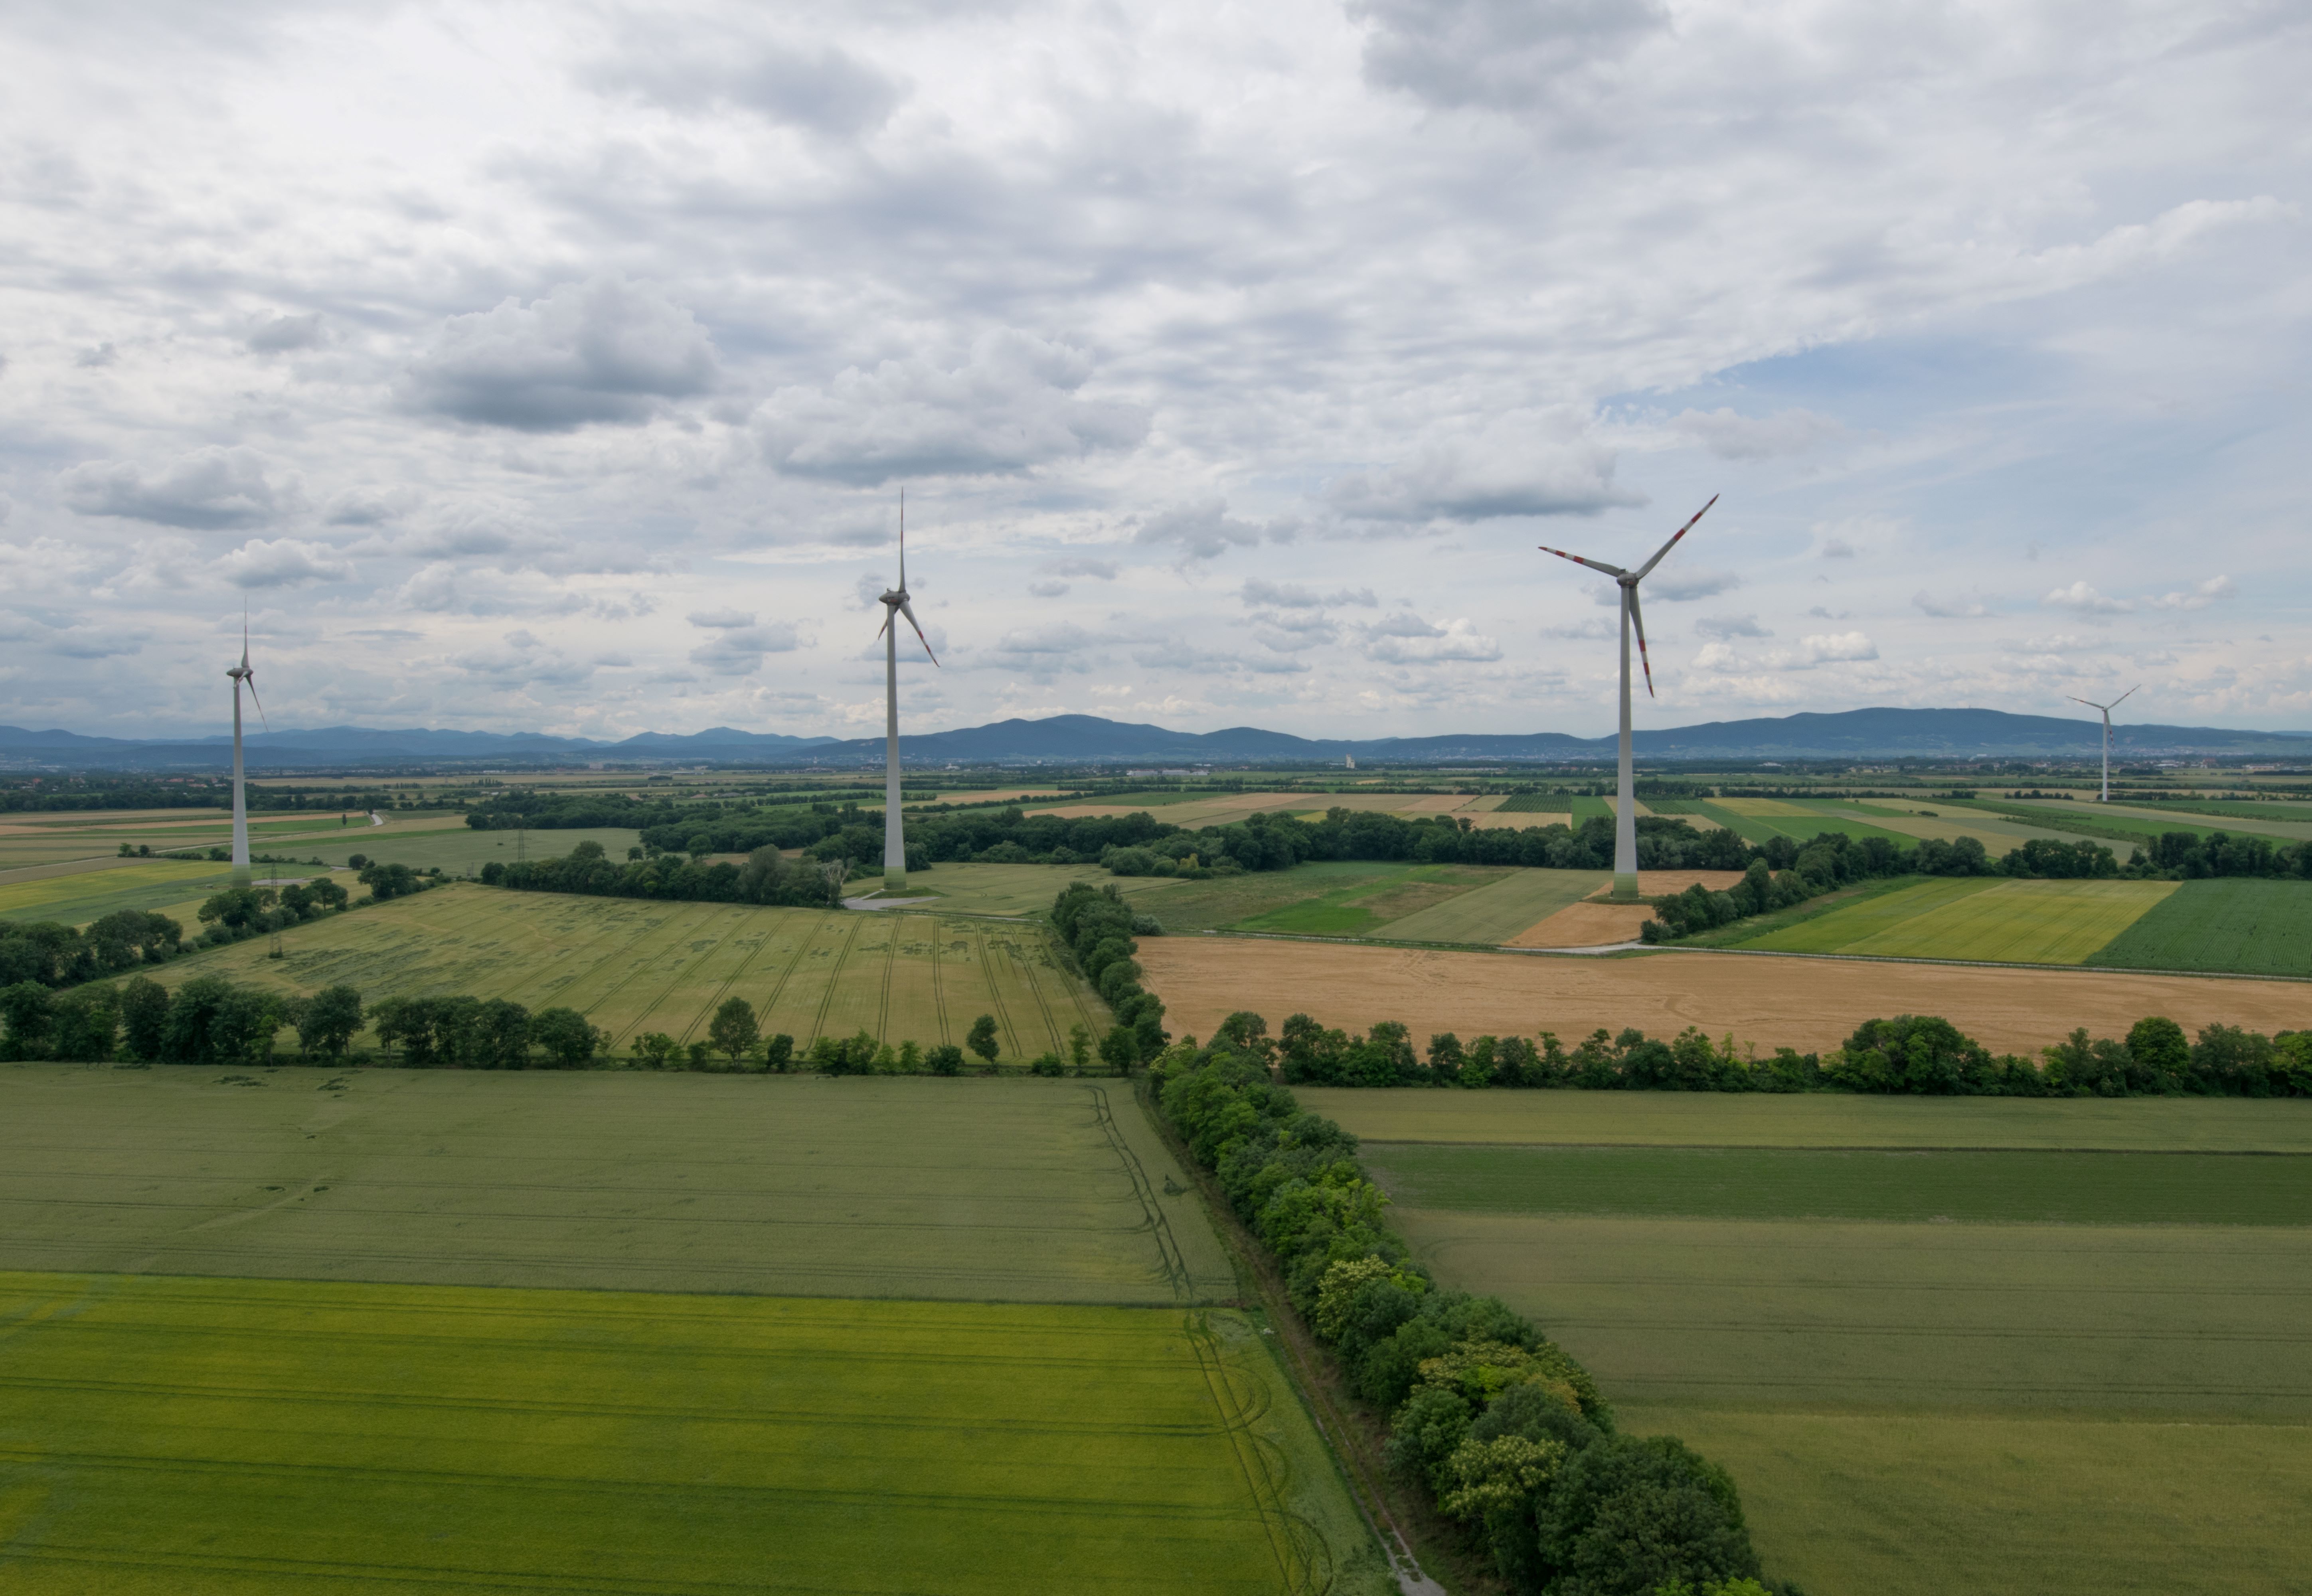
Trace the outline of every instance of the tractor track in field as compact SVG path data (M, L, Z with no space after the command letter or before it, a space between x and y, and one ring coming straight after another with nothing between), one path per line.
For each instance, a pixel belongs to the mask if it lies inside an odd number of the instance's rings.
M941 966L942 931L936 914L924 916L931 921L930 943L931 953L931 983L934 1011L938 1024L940 1046L951 1044L952 1032L947 1007Z
M1125 1171L1157 1247L1162 1270L1177 1299L1184 1302L1193 1301L1192 1277L1178 1244L1143 1166L1117 1127L1105 1086L1092 1085L1088 1089L1093 1102L1095 1120Z
M831 1007L843 971L848 964L862 928L868 918L862 916L845 935L841 950L836 956L830 967L827 987L814 1016L810 1041L815 1041L823 1035L826 1017Z
M766 927L757 946L746 955L731 976L722 985L677 1039L685 1044L702 1023L711 1022L712 1016L771 943L775 933L774 927Z
M1186 1337L1197 1364L1262 1527L1268 1539L1284 1590L1292 1596L1319 1596L1331 1589L1336 1576L1328 1548L1317 1527L1286 1506L1286 1494L1292 1483L1290 1461L1278 1446L1254 1433L1251 1426L1267 1414L1273 1398L1266 1382L1244 1380L1232 1367L1211 1327L1208 1314L1199 1311L1187 1315Z
M709 946L697 953L663 983L658 994L643 1009L616 1041L641 1033L644 1022L690 975L702 968L744 928L746 916L741 911L731 916L731 924L713 938ZM700 1019L696 1015L684 1030L681 1038L687 1038L697 1026Z

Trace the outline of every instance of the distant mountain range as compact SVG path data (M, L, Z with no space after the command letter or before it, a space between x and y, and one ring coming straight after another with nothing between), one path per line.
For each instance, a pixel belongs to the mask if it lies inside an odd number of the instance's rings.
M1246 726L1201 734L1082 715L1062 715L902 737L902 755L910 764L1004 765L1153 764L1172 766L1309 763L1593 762L1613 758L1616 740L1546 732L1318 741ZM644 733L615 741L534 734L333 727L246 736L244 752L250 767L268 769L425 765L497 766L618 763L857 767L881 763L882 739L797 738L719 727L691 734ZM1636 732L1635 751L1651 760L2033 758L2093 755L2101 744L2098 721L2014 715L1992 710L1870 708L1834 714L1798 714ZM0 767L209 770L230 765L230 736L144 741L0 726ZM2115 727L2115 755L2126 758L2227 756L2312 759L2312 733L2133 724Z

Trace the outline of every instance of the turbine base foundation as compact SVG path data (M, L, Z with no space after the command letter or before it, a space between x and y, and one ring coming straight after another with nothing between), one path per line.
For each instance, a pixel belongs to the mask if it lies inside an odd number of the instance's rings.
M904 891L906 885L906 874L903 869L885 868L882 880L882 891L895 893Z
M1636 902L1641 897L1638 875L1634 873L1616 873L1608 899L1615 902Z

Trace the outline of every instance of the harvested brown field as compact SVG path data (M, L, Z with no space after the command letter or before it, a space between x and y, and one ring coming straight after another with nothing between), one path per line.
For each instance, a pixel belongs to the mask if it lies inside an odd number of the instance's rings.
M1328 1025L1360 1030L1383 1019L1406 1022L1417 1038L1435 1032L1530 1034L1546 1029L1569 1038L1631 1026L1666 1036L1693 1025L1768 1049L1782 1045L1814 1051L1838 1046L1862 1020L1906 1013L1941 1015L1996 1051L2028 1052L2060 1040L2076 1025L2115 1035L2143 1015L2166 1014L2191 1031L2217 1022L2267 1031L2312 1026L2312 985L2239 978L2197 978L2088 969L1965 967L1673 951L1599 959L1268 942L1213 936L1142 938L1137 954L1174 1030L1207 1037L1230 1012L1250 1009L1276 1023L1301 1011Z
M1563 908L1509 940L1508 946L1557 949L1600 946L1635 940L1651 911L1646 905L1582 901Z
M1651 899L1681 892L1698 883L1712 891L1730 890L1743 879L1743 872L1728 870L1686 870L1683 871L1642 871L1639 873L1639 889L1642 896Z

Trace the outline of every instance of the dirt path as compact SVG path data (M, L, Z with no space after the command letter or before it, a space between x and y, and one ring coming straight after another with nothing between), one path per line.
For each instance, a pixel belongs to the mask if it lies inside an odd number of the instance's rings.
M1358 1031L1382 1019L1406 1022L1419 1043L1433 1032L1532 1034L1546 1028L1570 1042L1600 1027L1668 1035L1691 1025L1769 1050L1782 1045L1812 1051L1836 1046L1864 1019L1908 1013L1942 1015L1995 1051L2032 1052L2083 1024L2097 1035L2120 1034L2139 1017L2165 1013L2191 1031L2216 1021L2264 1031L2312 1027L2312 984L2084 969L1996 969L1685 951L1602 959L1424 951L1210 936L1142 938L1138 951L1149 987L1165 1001L1169 1029L1207 1038L1225 1014L1241 1008L1263 1013L1274 1032L1288 1014L1305 1011L1326 1024Z

